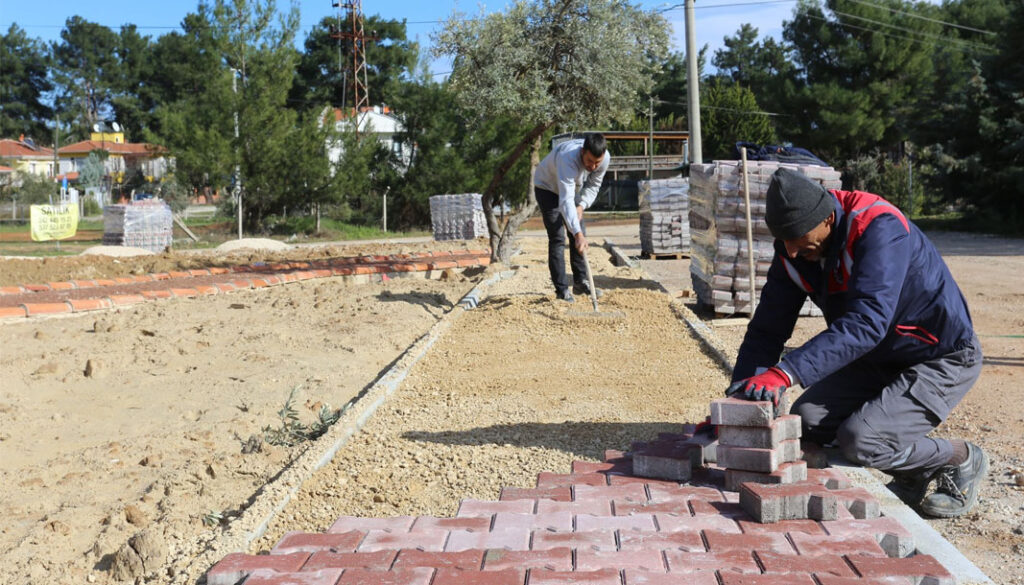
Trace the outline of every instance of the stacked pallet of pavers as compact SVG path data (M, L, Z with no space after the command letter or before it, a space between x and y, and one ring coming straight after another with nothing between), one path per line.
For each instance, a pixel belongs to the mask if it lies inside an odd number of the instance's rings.
M689 181L686 177L675 178L639 182L640 242L643 255L682 254L690 254L689 211Z
M466 240L486 236L488 232L485 215L483 211L481 194L475 193L467 194L446 194L429 197L430 204L432 228L434 239L439 241L448 240Z
M694 289L701 304L712 308L719 315L746 314L751 313L749 253L747 242L747 227L742 164L738 161L715 161L709 164L690 165L689 224L691 239L691 275ZM781 166L792 168L819 182L827 189L841 188L840 173L831 167L786 164L773 161L749 161L747 165L747 183L751 205L751 222L755 260L755 295L764 285L774 252L773 239L764 221L766 192L773 174ZM808 300L800 314L821 316L820 310Z
M172 245L173 237L173 215L170 207L160 199L140 201L125 205L109 205L104 210L104 225L103 244L141 248L155 252L162 252Z

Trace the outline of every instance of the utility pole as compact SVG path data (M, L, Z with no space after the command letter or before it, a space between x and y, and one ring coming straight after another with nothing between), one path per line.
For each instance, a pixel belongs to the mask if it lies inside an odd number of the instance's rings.
M358 117L362 109L370 106L367 78L367 65L365 51L366 41L378 40L378 37L369 37L365 35L361 4L361 0L351 0L347 2L333 1L332 6L340 9L344 8L348 10L349 27L347 31L342 32L339 12L338 27L332 30L330 37L338 39L350 39L352 44L352 68L353 104L356 121L356 132L358 136ZM341 108L345 108L347 100L343 97ZM339 68L341 63L339 41ZM343 85L347 86L347 80Z
M685 0L685 26L687 66L688 116L690 131L690 157L691 163L702 164L699 95L699 76L697 64L697 57L694 8L695 0Z
M235 181L235 196L237 208L237 232L239 240L243 238L243 217L242 180L240 172L240 165L238 159L239 125L239 120L237 96L237 77L239 70L231 67L232 77L232 83L233 91L236 97L236 102L234 112L234 134L236 146Z
M648 164L648 181L653 181L654 178L653 173L654 139L653 111L654 97L650 95L649 102L649 141Z

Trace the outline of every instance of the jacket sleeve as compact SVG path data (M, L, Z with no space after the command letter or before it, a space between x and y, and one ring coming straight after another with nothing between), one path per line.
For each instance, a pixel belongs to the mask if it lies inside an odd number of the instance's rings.
M577 150L573 150L569 154L561 152L556 161L559 202L559 208L567 226L570 232L574 235L582 231L582 227L576 209L576 178L579 171L578 164L571 157L579 155Z
M605 174L610 164L611 154L606 152L603 160L598 168L593 172L588 174L581 191L579 203L585 209L589 209L595 200L597 196Z
M852 253L853 260L843 314L831 322L827 329L787 355L781 364L786 370L794 373L804 386L812 385L865 355L882 342L891 327L909 267L912 247L909 233L897 217L884 213L873 220L855 244Z
M740 347L731 381L741 380L754 375L758 367L773 367L778 362L786 341L791 337L800 310L807 296L806 292L799 288L787 275L778 251L773 260L755 312Z

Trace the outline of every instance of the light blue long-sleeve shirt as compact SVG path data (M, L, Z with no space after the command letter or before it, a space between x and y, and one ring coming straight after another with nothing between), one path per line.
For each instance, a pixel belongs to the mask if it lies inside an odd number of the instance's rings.
M534 186L559 194L559 210L568 226L570 232L575 235L583 229L575 208L580 205L585 209L590 207L596 198L611 158L607 151L595 172L588 172L582 163L583 139L574 139L559 144L539 163L534 174Z

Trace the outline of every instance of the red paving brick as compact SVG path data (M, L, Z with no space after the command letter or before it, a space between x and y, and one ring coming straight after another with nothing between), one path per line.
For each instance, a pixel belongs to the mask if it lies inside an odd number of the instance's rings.
M484 570L493 571L512 569L545 569L557 571L571 571L573 567L573 549L566 547L561 547L546 550L517 551L505 549L496 549L488 550L484 557Z
M437 570L431 585L524 585L526 578L526 571L512 568L498 571L468 571L442 568Z
M361 531L354 531L342 533L306 533L294 531L285 534L271 550L271 554L289 554L297 552L306 552L311 553L320 551L339 552L354 552L366 533Z

